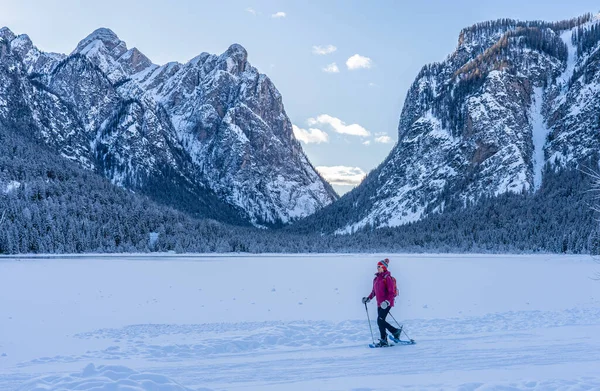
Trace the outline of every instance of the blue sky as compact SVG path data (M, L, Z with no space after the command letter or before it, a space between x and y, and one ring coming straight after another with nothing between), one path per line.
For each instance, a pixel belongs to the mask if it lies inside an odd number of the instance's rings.
M600 10L600 3L593 1L548 2L507 0L488 2L467 0L447 1L269 1L152 1L107 0L100 2L67 0L31 1L0 0L0 27L7 26L17 34L28 34L36 46L43 51L70 53L80 40L99 27L108 27L131 47L136 47L158 65L173 61L185 62L202 52L221 54L231 43L239 43L247 49L250 63L271 78L283 96L284 105L311 162L329 177L340 194L349 190L355 182L383 161L397 140L397 125L406 92L423 64L442 60L455 49L460 30L477 22L502 18L556 21Z

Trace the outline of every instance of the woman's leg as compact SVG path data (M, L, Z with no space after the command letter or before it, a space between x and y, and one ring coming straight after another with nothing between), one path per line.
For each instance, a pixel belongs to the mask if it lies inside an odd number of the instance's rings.
M390 331L392 334L396 333L398 329L389 324L386 320L386 318L389 313L391 309L391 307L386 308L385 310L379 307L378 308L378 317L377 321L382 339L386 339L387 338L386 333L386 329Z
M378 307L378 314L377 323L380 331L380 335L381 339L387 340L386 328L388 328L391 326L385 320L390 310L390 307L383 309L380 307Z

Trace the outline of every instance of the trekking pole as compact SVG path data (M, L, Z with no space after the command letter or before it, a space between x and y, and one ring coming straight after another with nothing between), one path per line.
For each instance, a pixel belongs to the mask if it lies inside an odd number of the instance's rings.
M389 312L388 313L399 327L404 327L399 324L399 323L394 317L391 313L391 311Z
M372 330L372 325L371 327L370 319L367 306L367 303L364 303L366 312L367 314L368 321L371 334L372 338L373 344L375 344L374 338Z
M405 330L403 326L402 327L399 323L394 317L391 313L390 311L389 314L395 322L400 328L401 330L411 342L413 341L408 335Z

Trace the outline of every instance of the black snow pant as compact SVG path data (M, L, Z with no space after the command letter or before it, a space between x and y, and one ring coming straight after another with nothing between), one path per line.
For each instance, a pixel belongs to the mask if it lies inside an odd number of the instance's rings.
M387 340L386 329L390 331L392 334L397 332L398 329L389 324L386 320L386 318L392 308L388 306L385 310L378 306L378 315L377 322L380 332L380 336L382 340Z

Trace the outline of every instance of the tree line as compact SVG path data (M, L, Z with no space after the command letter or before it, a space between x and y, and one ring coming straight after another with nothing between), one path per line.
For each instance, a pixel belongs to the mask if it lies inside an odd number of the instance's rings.
M594 199L592 178L573 165L556 172L547 167L541 189L533 194L506 194L499 197L482 199L471 205L447 195L445 212L404 226L389 228L364 227L349 235L334 235L341 222L364 213L353 206L360 194L350 193L332 205L330 210L318 212L306 219L281 229L262 229L224 224L207 218L196 218L168 206L155 203L147 197L115 186L98 174L88 171L57 155L42 144L18 132L1 130L0 135L0 254L41 253L97 253L171 251L178 252L246 252L253 253L274 252L297 253L334 252L519 252L600 253L600 239L596 217L591 211ZM376 180L368 180L367 186L377 186ZM20 183L10 189L8 183Z

